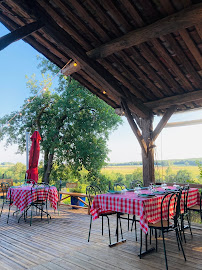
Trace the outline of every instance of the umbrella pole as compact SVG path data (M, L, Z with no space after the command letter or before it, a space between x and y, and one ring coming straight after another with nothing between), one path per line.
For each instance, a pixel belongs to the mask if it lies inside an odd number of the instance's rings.
M28 132L26 132L26 170L30 169L29 168L29 150L30 146L29 148L30 144L30 133ZM27 178L27 172L26 174L26 180Z

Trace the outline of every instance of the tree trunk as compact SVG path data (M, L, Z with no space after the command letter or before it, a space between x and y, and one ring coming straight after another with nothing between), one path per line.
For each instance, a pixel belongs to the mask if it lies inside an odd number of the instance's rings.
M142 154L143 168L143 180L144 186L148 186L151 183L155 183L154 166L154 150L152 137L153 127L153 118L149 119L142 119L142 135L144 139L147 146L147 154L146 156L143 152Z
M45 163L44 166L44 173L43 180L45 183L49 183L49 178L51 171L53 163L53 160L54 154L49 154L48 157L48 161L45 166Z

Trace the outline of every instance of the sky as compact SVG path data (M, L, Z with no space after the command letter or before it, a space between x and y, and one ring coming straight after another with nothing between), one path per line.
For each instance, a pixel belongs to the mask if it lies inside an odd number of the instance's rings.
M36 58L39 53L28 44L23 41L17 41L1 51L0 52L0 91L1 95L0 102L0 117L1 117L14 111L18 111L23 102L29 95L29 91L26 87L26 82L25 75L31 76L34 72L37 76L37 79L40 79L40 73L37 68L38 62ZM191 126L172 128L164 128L161 134L156 141L155 158L156 160L193 158L202 157L202 145L201 141L202 129L202 125L194 125L196 126ZM136 161L141 161L141 148L125 117L123 117L123 125L119 127L116 131L111 134L108 143L108 147L110 151L109 158L111 163L116 163ZM16 144L5 149L5 142L0 142L0 162L19 162L26 163L26 158L25 154L22 155L16 154L17 150ZM169 122L182 121L198 119L202 119L202 110L198 110L187 113L181 113L175 114L170 118ZM10 32L0 23L0 37L1 37ZM160 119L159 117L155 117L154 122L154 128Z

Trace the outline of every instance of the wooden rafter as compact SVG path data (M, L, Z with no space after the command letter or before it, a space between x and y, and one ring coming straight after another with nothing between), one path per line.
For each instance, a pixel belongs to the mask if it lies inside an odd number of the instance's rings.
M67 53L72 59L76 59L80 64L87 74L94 77L95 81L99 82L100 85L109 92L112 93L115 99L119 100L124 97L127 100L124 90L118 83L116 79L106 70L98 63L94 61L87 56L85 51L67 32L57 25L57 23L52 19L52 16L48 16L39 9L35 9L31 10L29 8L29 14L36 18L41 18L45 24L48 20L48 22L43 30L46 35L58 41L57 42L57 46L59 46L61 50ZM134 96L132 96L133 103L129 99L129 107L132 112L137 113L140 117L145 118L149 117L152 112L139 100ZM39 4L43 3L43 7L45 7L45 1L40 1ZM46 11L51 12L50 5ZM23 5L23 6L26 11L27 6ZM30 1L30 5L32 4Z
M160 101L158 100L145 103L145 105L151 109L159 110L160 109L164 109L169 107L173 105L181 105L187 102L193 102L202 99L202 90L197 90L199 91L195 91L187 93L174 96L161 99Z
M73 63L70 63L67 67L62 70L62 74L66 75L67 76L68 76L74 73L79 71L81 68L80 64L76 62L71 62Z
M143 138L141 133L134 120L129 108L128 107L128 106L125 100L122 99L122 106L128 121L138 141L145 156L147 156L147 146Z
M109 42L104 44L99 47L89 51L87 54L90 57L96 59L103 58L111 54L119 51L142 43L147 41L151 39L157 38L161 36L192 26L201 22L202 14L202 4L200 3L192 6L174 14L166 17L154 23L149 25L130 32L119 38L117 38Z
M172 115L175 111L177 107L177 106L174 105L172 106L167 110L158 124L152 134L152 138L154 142L155 141L164 127L165 127L168 121Z
M16 41L24 38L43 27L44 25L42 22L38 21L31 23L21 27L19 29L15 30L8 34L0 38L0 50L2 50L12 43Z

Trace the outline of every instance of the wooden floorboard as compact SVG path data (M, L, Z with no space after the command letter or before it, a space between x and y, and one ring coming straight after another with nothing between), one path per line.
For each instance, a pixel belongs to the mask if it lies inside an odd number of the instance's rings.
M18 217L11 215L7 225L7 216L8 210L6 206L0 219L0 270L15 270L28 269L37 270L88 269L113 270L118 269L131 270L129 269L138 270L153 269L160 270L165 269L165 265L162 238L158 237L158 251L147 255L140 260L138 256L139 250L139 224L138 227L138 242L135 241L135 233L127 230L127 220L122 220L124 236L128 241L112 248L108 247L108 236L107 219L104 220L104 236L101 235L101 219L93 221L92 227L91 238L89 244L87 241L90 217L85 210L80 209L72 210L62 205L60 211L60 215L52 210L50 212L52 218L48 224L46 217L41 220L39 216L34 216L31 227L29 223L29 216L26 223L22 218L18 224ZM174 233L169 233L166 237L166 245L169 269L175 270L180 269L186 270L193 269L202 269L202 225L193 224L193 239L187 229L186 234L187 244L183 243L187 259L185 263L182 253L178 249ZM116 217L110 217L111 232L113 240L115 240L115 233ZM152 246L155 246L155 240L152 236Z

